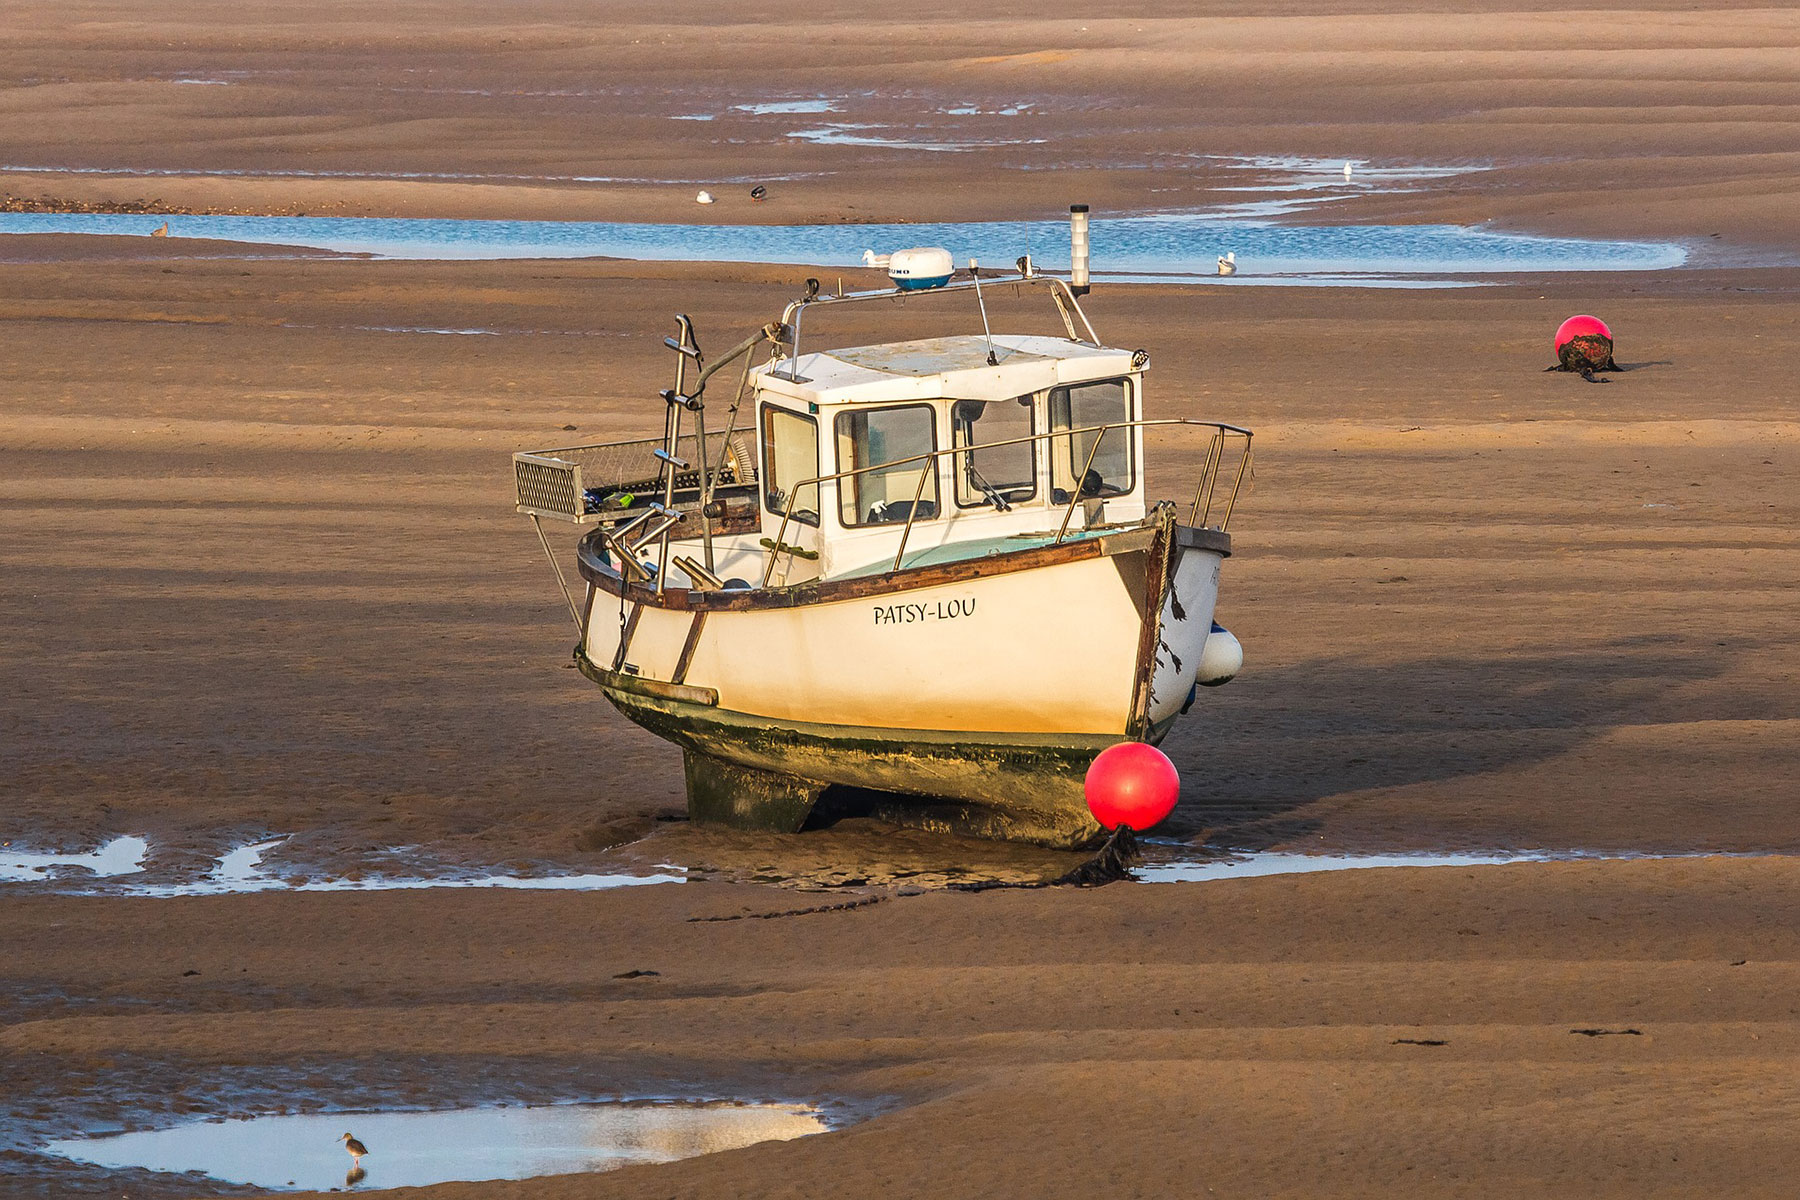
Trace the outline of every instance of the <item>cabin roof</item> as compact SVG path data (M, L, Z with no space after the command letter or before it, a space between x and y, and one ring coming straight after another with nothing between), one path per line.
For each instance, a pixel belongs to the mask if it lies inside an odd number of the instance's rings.
M981 335L953 336L829 350L800 355L797 365L798 381L788 379L784 359L780 376L767 366L759 372L759 386L766 390L816 403L885 403L913 399L1008 399L1067 383L1076 383L1123 374L1130 370L1131 352L1051 337L996 334L991 341L996 364L988 364L989 340Z

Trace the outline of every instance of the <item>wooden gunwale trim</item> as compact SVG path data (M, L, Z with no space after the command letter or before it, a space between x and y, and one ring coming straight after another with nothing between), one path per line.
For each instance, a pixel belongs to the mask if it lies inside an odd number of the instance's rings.
M1157 647L1160 641L1163 602L1171 583L1174 565L1178 557L1178 527L1165 509L1149 552L1145 581L1146 595L1136 659L1136 669L1128 731L1133 740L1147 740L1149 733L1148 713L1151 687L1155 672Z
M622 580L617 570L601 561L592 549L592 533L579 543L577 567L583 578L609 593L636 604L677 611L743 611L780 609L884 595L1107 556L1145 548L1158 537L1159 524L1147 524L1118 532L949 563L926 565L853 578L810 582L787 587L730 593L668 588L658 593L650 585ZM1198 547L1229 555L1229 537L1218 530L1192 530Z
M597 667L585 654L577 654L575 661L582 674L602 687L657 700L716 707L719 699L717 689L661 681Z
M641 603L635 603L632 607L621 633L611 669L616 672L621 669L626 659L628 651L644 607Z
M579 624L580 645L585 646L597 597L600 589L591 582L589 582L583 604Z
M688 672L692 664L707 616L707 611L703 609L695 612L671 679L672 684L684 684Z

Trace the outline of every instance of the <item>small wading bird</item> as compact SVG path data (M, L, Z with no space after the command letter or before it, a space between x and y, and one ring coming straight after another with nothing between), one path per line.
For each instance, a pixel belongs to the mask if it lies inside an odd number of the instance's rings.
M360 1159L369 1153L365 1145L354 1137L347 1130L338 1140L344 1143L346 1149L353 1159L357 1169L360 1169Z
M1219 276L1234 276L1238 268L1235 261L1235 252L1230 252L1217 260L1217 268Z
M757 185L751 189L750 194L751 199L755 202L763 201L767 195L767 190L765 186L761 185Z

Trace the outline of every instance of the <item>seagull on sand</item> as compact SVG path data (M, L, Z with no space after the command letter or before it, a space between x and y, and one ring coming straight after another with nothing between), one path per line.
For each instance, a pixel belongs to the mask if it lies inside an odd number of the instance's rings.
M360 1167L360 1159L369 1153L365 1145L354 1137L347 1130L338 1140L342 1142L358 1168Z

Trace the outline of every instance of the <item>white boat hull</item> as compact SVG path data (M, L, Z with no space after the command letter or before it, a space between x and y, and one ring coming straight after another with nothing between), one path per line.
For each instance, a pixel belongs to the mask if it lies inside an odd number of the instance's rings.
M827 787L837 786L934 799L904 806L924 823L1060 845L1084 845L1101 833L1087 812L1080 784L1094 753L1121 740L1158 741L1188 700L1208 635L1228 540L1216 531L1184 529L1165 511L1137 527L972 561L806 585L780 597L624 586L600 558L583 552L591 599L579 656L583 668L626 715L687 751L690 801L698 816L796 829Z

